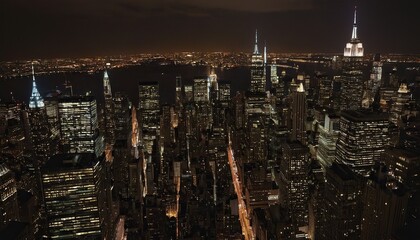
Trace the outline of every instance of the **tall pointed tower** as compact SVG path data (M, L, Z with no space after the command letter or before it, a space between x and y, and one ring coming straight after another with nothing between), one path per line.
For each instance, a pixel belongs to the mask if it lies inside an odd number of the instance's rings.
M29 103L29 108L42 108L44 107L44 103L43 99L38 90L36 84L35 78L34 67L32 63L32 80L33 78L32 85L32 92Z
M354 15L354 19L353 23L352 34L350 42L346 44L345 48L344 49L344 57L363 57L364 55L364 49L362 44L357 35L357 8L355 5Z
M259 55L258 44L258 31L256 28L255 35L255 41L254 50L253 54L255 55Z
M356 110L362 107L365 108L370 108L372 101L371 94L366 87L365 79L363 75L363 62L364 50L363 46L358 37L357 30L357 9L355 6L354 15L352 33L351 39L344 49L343 68L343 77L341 81L341 89L339 106L340 110Z
M111 87L109 78L107 70L108 69L105 69L103 79L104 89L105 107L104 111L105 131L105 142L108 144L113 145L115 141L115 128L114 107L114 103L113 101ZM109 62L108 64L107 62L107 68L110 66Z
M35 78L34 67L32 63L32 93L29 101L28 118L29 127L30 133L31 147L31 151L33 162L35 169L36 177L39 178L40 176L40 167L53 153L56 145L52 144L55 143L51 136L46 110L43 99L38 91L36 84ZM38 190L34 190L37 194L40 194L39 190L40 186L37 185ZM40 195L37 197L41 197Z
M265 91L266 83L264 67L264 60L258 49L258 31L256 30L255 34L255 38L254 51L251 58L251 92L258 93L264 93Z

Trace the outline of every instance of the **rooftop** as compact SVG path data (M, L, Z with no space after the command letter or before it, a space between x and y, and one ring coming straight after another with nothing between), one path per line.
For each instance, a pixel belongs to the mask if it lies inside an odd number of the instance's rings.
M372 121L387 121L389 117L387 113L381 113L370 111L356 110L358 111L351 110L341 111L341 117L344 118L357 122Z
M342 180L347 181L356 179L357 176L355 174L347 165L343 164L340 164L334 163L329 167L329 170L342 179Z
M92 167L101 159L96 157L94 153L74 153L72 154L58 154L51 157L41 169L42 172L54 172L62 170L80 169Z
M61 102L87 102L94 101L96 100L94 96L88 95L90 96L79 95L81 96L62 96L58 98L58 101Z

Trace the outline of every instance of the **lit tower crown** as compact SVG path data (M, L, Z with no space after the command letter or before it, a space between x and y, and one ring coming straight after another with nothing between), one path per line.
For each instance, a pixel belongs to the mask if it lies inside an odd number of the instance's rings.
M357 35L357 7L355 7L354 14L354 19L353 23L352 36L351 40L353 41L357 41L358 40Z
M350 42L346 44L346 45L344 49L344 56L347 57L363 57L364 53L363 45L362 44L358 38L357 33L357 7L355 7L354 14L354 18L352 32L352 36Z
M256 28L255 37L255 43L254 50L254 54L259 54L258 45L258 32Z
M32 84L32 93L30 98L29 107L32 108L43 108L44 106L44 104L43 99L38 91L35 80L34 67L32 63L32 75L33 79Z
M299 87L297 88L297 92L299 92L304 93L305 91L303 84L304 83L300 83Z

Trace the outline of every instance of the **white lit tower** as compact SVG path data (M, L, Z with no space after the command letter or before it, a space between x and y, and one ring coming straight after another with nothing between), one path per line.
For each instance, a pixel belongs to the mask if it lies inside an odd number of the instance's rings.
M355 7L354 14L354 19L353 23L352 34L350 42L346 44L345 48L344 49L344 57L363 57L364 55L364 49L362 44L358 37L357 32L357 7Z
M44 103L43 99L40 94L37 88L35 78L34 67L32 63L32 80L33 78L32 85L32 93L30 98L29 107L30 108L44 108Z
M368 92L363 93L366 89L366 85L364 84L362 67L363 69L363 61L364 51L363 46L358 37L357 32L357 27L356 16L357 12L355 7L354 15L354 19L352 32L352 36L350 42L346 44L344 51L343 66L343 76L342 80L341 87L340 110L356 110L362 107L362 100L364 99L363 103L365 107L369 107L371 102L371 98Z
M251 62L251 92L257 92L255 93L265 92L266 81L265 77L264 64L264 59L263 55L259 52L258 47L258 34L257 29L255 35L255 40L254 51L252 55Z

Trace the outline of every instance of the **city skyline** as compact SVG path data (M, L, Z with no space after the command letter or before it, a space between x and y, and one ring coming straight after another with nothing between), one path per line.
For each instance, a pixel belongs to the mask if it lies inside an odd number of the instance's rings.
M15 39L7 51L16 58L25 56L32 60L0 60L0 214L0 235L2 240L26 239L159 240L223 239L240 240L383 240L414 240L420 225L420 57L413 43L418 36L409 29L393 29L393 25L383 21L388 32L383 36L375 25L391 8L399 13L386 19L392 23L394 17L415 24L409 4L403 3L394 8L389 0L355 6L355 1L309 0L221 1L168 0L156 1L115 0L99 1L64 0L58 4L41 0L34 4L19 0L7 2L8 6L27 7L31 14L23 13L10 27L20 32L0 39L3 43ZM186 47L204 49L233 46L240 52L185 52L157 54L135 54L136 46L164 51L165 45L170 43L171 50ZM333 53L276 53L281 41L272 41L283 37L289 48L336 49ZM256 18L284 14L286 28L275 29L277 20L268 25ZM29 51L23 47L25 40L18 40L28 28L18 25L26 21L33 32ZM149 27L141 28L145 42L131 31L132 21L140 19ZM405 54L387 54L385 49L394 44L410 51ZM108 57L74 57L81 53L89 55L99 50ZM328 13L331 6L338 21L330 21ZM51 54L68 54L65 58L46 59ZM62 28L63 19L73 22ZM40 22L46 23L45 28L36 28ZM111 57L113 50L121 54ZM252 38L242 37L252 32ZM413 38L409 41L404 31Z
M119 2L115 1L82 3L77 1L65 1L59 4L42 1L35 2L13 1L6 0L0 5L4 20L0 23L4 32L0 42L0 60L66 57L103 56L147 52L158 53L188 51L221 51L246 52L253 47L248 45L252 29L259 28L261 41L266 41L270 52L317 52L332 53L341 52L339 43L349 39L353 6L358 4L359 33L368 53L419 53L419 35L417 27L420 23L415 11L415 3L404 1L397 4L391 0L362 2L352 1L336 1L326 0L318 2L308 0L296 1L263 1L259 3L249 2L240 5L236 0L230 3L219 1L206 2L185 0L177 3L166 1L156 3L152 1L139 2L128 0Z

